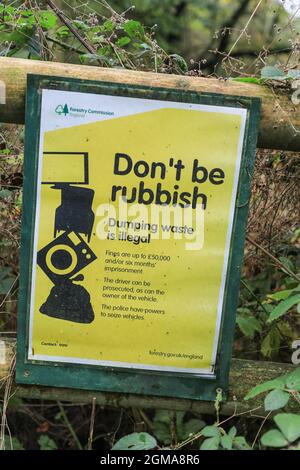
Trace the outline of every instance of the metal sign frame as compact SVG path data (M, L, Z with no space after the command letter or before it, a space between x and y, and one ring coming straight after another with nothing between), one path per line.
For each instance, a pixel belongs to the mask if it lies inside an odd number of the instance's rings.
M17 367L16 376L17 383L41 385L147 395L185 398L200 400L215 400L216 390L221 389L223 400L227 397L231 353L235 326L235 318L237 305L246 226L249 203L251 179L253 171L260 113L260 98L235 96L204 92L199 93L177 89L170 89L120 83L113 83L35 75L28 75L26 109L24 180L20 273L20 287L18 321ZM146 370L137 370L90 365L48 362L28 360L29 324L29 313L33 256L33 245L37 188L37 177L40 131L41 105L41 89L50 89L152 99L156 100L175 101L247 109L246 124L233 225L223 306L222 319L215 374L212 378Z

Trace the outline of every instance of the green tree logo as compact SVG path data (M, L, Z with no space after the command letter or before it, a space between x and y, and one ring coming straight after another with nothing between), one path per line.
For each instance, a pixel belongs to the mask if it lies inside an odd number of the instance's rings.
M65 117L66 115L70 113L69 112L68 106L66 103L63 107L63 105L58 105L55 110L56 113L60 115L64 114Z

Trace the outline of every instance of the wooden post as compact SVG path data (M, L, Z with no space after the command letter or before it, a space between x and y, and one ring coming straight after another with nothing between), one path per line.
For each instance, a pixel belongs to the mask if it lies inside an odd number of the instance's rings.
M262 112L258 145L264 148L272 148L296 151L300 149L300 105L294 105L291 100L291 91L280 91L276 89L272 90L267 86L214 79L161 74L96 67L19 59L0 57L0 79L6 90L6 104L0 104L0 122L15 123L24 123L24 111L26 80L27 74L39 74L53 76L71 77L84 79L114 82L190 90L200 93L212 92L224 94L244 96L256 96L262 98Z
M46 387L35 385L25 386L14 385L14 391L17 396L30 399L62 401L86 404L91 404L95 397L97 405L128 408L146 408L169 409L183 411L191 411L200 413L215 414L214 403L194 400L126 394L51 387ZM258 415L265 416L262 397L258 396L254 400L245 401L244 397L250 389L259 383L270 380L293 370L295 366L279 363L233 359L230 376L230 387L229 400L222 405L222 414L229 416L235 413L250 412L249 416ZM2 364L0 364L0 384L11 375L11 365L15 348L15 341L4 339L0 342L2 350ZM290 400L289 411L297 411L297 403Z

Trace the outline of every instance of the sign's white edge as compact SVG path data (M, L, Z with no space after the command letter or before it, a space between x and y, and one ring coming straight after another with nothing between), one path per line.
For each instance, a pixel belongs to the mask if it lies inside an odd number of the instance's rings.
M182 373L205 376L213 376L218 347L222 315L225 288L229 257L231 239L240 169L246 122L247 110L238 108L177 102L115 96L84 93L80 92L79 95L87 95L92 98L94 103L100 98L107 98L113 101L118 107L118 102L125 100L136 101L141 105L141 112L145 112L144 104L150 110L166 108L173 108L204 111L228 114L237 114L241 116L241 124L238 144L236 165L230 209L229 219L224 256L224 261L218 303L218 307L212 356L211 361L211 367L206 369L188 368L179 368L175 367L150 365L98 360L59 356L41 355L33 354L32 344L33 330L34 306L34 298L36 281L37 257L38 227L37 220L39 220L40 210L41 177L42 169L41 161L43 153L44 141L44 133L49 130L49 120L45 119L43 115L43 110L45 101L53 107L53 94L58 93L71 94L72 99L77 92L73 92L58 90L52 90L42 89L41 106L40 137L39 148L37 190L36 207L34 222L33 264L32 275L30 305L29 336L29 340L28 359L50 362L57 362L77 364L84 364L135 369L151 370ZM54 129L69 127L65 122L50 126ZM99 121L108 119L103 117L96 120Z

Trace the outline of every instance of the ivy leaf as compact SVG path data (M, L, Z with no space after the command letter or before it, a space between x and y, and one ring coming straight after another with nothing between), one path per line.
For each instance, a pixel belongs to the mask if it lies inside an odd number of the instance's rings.
M112 450L146 450L153 449L157 446L157 442L155 438L145 432L139 433L133 433L123 437L118 441L115 444L112 448Z
M289 393L286 392L282 390L272 390L265 398L264 402L265 410L267 411L271 411L276 410L285 406L287 403L290 397Z
M300 301L300 294L298 294L292 296L281 302L273 309L267 321L270 323L271 322L279 318L283 315L295 305L299 303Z
M212 437L203 441L200 447L200 450L217 450L219 446L220 441L220 437Z
M296 369L290 373L288 375L286 379L286 384L287 388L291 390L295 390L300 391L300 368L298 368Z
M286 375L278 377L278 378L268 381L262 383L252 388L247 394L244 399L247 400L251 399L260 394L264 392L277 389L277 390L281 390L285 389L285 385L287 374Z
M300 415L298 415L290 413L279 413L281 414L277 414L274 418L275 423L276 423L280 430L289 442L293 442L300 437Z
M276 429L275 429L268 431L262 436L261 441L262 444L267 447L275 447L280 448L285 447L288 443L288 442L280 431Z

